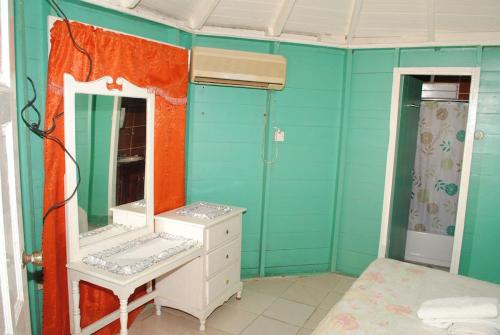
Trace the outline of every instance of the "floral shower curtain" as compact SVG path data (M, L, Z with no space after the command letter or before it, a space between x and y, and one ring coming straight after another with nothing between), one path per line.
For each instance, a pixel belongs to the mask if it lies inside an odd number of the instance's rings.
M445 235L454 235L455 224L463 153L466 126L467 122L468 103L456 102L422 101L420 112L418 135L414 168L413 173L413 182L409 218L409 229Z

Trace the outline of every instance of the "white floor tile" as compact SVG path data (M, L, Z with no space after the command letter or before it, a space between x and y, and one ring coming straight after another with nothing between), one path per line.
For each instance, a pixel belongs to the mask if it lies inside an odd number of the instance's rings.
M298 333L299 328L280 321L261 316L260 316L247 328L240 335L294 335Z
M326 291L331 291L336 286L339 281L339 277L333 274L322 274L320 275L309 276L298 278L297 282L302 284L306 286L312 287Z
M312 334L312 330L307 329L303 328L302 329L301 328L297 334L298 335L308 335Z
M288 288L281 296L282 298L293 301L309 305L314 307L318 306L328 293L329 291L327 290L304 285L299 281L297 281Z
M270 278L258 279L244 282L244 290L251 290L256 291L260 293L265 294L276 297L279 296L289 288L297 279L295 278L278 277L276 278Z
M300 277L277 277L244 281L243 300L235 300L234 296L222 306L215 310L207 321L207 329L203 332L199 332L199 320L191 315L179 310L163 307L161 316L155 316L153 305L147 305L130 329L129 335L269 335L310 335L312 331L336 303L340 300L344 293L354 282L355 278L336 274L323 274L314 276Z
M129 335L142 335L146 334L151 335L181 335L188 330L193 328L195 324L190 320L177 316L168 313L164 313L160 316L152 315L142 320L138 320L130 327L129 331Z
M162 314L165 313L171 314L176 316L184 318L198 323L199 321L199 319L183 311L171 308L163 307L162 308Z
M231 335L231 334L214 328L208 327L203 331L199 331L199 328L198 327L191 329L181 334L182 335ZM144 335L150 335L148 334L141 334Z
M314 311L314 307L307 305L279 298L262 314L265 316L285 322L294 325L298 326L302 326L311 315Z
M332 308L342 297L344 293L340 293L336 291L331 291L324 299L319 306L319 308L328 310Z
M248 290L243 290L242 295L242 299L238 300L233 296L225 305L236 308L256 314L260 314L264 312L276 299L276 297L265 294L250 289Z
M356 278L349 277L345 276L338 276L340 277L338 283L335 285L334 290L340 293L345 293L352 285Z
M304 328L307 328L312 330L315 329L320 322L327 315L329 311L330 310L326 309L317 308L314 312L309 318L304 325Z
M246 328L250 323L258 317L258 315L253 313L248 312L237 308L226 306L224 305L215 310L212 314L207 320L207 325L216 329L224 331L231 334L240 334L242 330Z
M143 309L139 315L137 316L136 321L141 321L154 315L155 313L155 305L151 303L144 305Z

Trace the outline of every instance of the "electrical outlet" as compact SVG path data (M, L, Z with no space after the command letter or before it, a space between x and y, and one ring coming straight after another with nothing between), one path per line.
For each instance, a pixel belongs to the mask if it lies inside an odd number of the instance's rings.
M285 138L285 132L278 128L275 131L274 136L274 140L277 142L283 142Z

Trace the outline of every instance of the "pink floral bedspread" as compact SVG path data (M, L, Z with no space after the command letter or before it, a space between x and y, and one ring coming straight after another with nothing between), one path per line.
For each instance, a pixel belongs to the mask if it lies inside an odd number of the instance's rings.
M463 296L483 296L500 297L500 285L493 284L433 269L389 259L378 259L371 264L322 321L311 335L320 335L347 334L351 335L426 334L447 334L446 330L436 328L424 325L417 317L416 312L423 301L437 298Z

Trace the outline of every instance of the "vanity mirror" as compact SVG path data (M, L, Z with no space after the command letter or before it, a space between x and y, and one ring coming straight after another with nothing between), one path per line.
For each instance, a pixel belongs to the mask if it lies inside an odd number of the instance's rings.
M121 227L113 221L113 212L117 206L128 204L144 208L144 191L146 144L146 100L137 98L100 95L92 95L77 93L75 97L75 158L79 165L80 171L80 183L77 196L78 204L79 235L81 240L102 233L112 228L125 230L145 226L145 220L141 220L136 227L130 225Z
M153 141L154 95L145 89L137 87L120 78L114 84L112 78L106 77L94 82L77 82L69 75L65 75L65 136L67 149L72 154L79 166L80 175L71 160L66 159L66 192L68 196L74 190L80 177L80 182L76 194L67 204L67 219L69 224L68 238L78 239L78 248L89 246L105 239L119 237L139 230L142 235L147 230L153 231L153 193L152 174Z
M64 74L64 89L65 145L68 153L65 159L65 198L76 192L66 204L67 261L72 334L92 334L116 319L120 319L120 334L127 334L128 312L155 298L158 294L152 288L151 281L199 257L203 251L201 237L195 238L167 232L154 232L153 170L154 156L154 94L149 90L135 86L121 77L114 81L110 76L91 82L77 82L70 74ZM79 288L82 280L112 291L119 299L120 309L82 328L80 322L80 303ZM147 293L129 304L129 297L137 288L148 283Z

